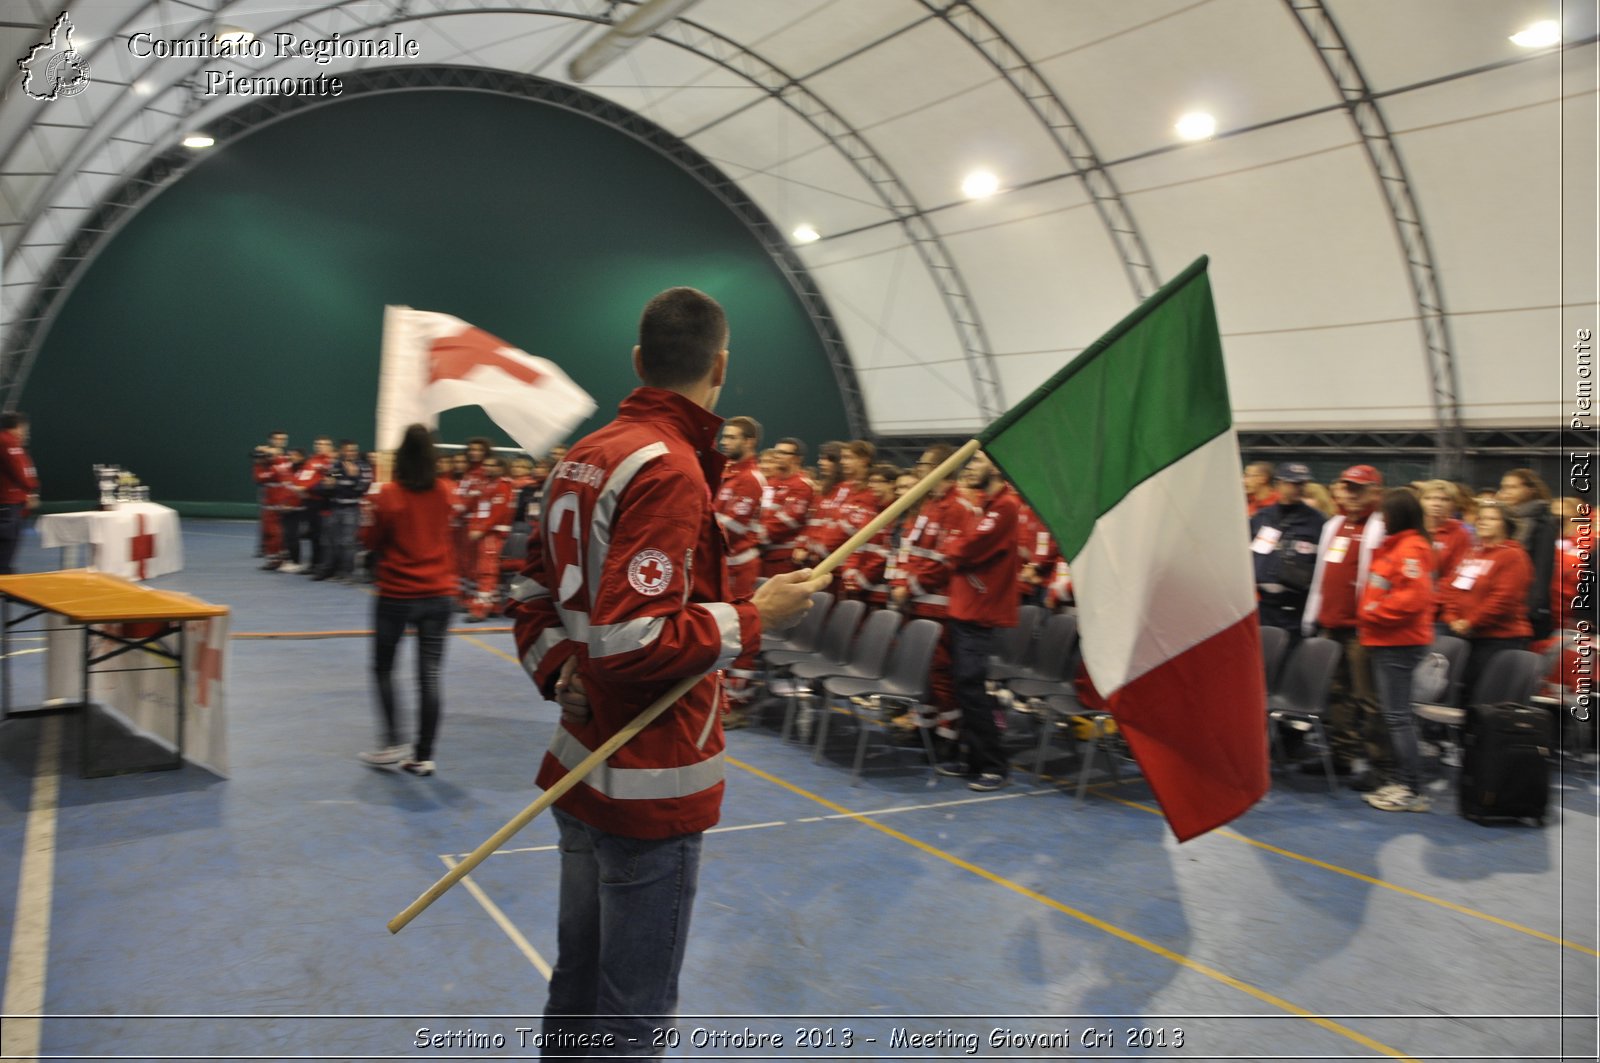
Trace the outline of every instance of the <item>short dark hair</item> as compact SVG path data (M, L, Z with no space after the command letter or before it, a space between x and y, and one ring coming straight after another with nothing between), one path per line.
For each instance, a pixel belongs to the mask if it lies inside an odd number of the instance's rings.
M407 427L402 441L395 454L392 477L405 489L416 492L429 490L434 487L437 476L435 450L431 430L419 423Z
M806 454L806 445L800 439L793 437L785 437L778 440L774 447L786 445L791 446L795 449L795 457L803 460Z
M10 431L29 423L28 416L20 411L9 411L0 415L0 430Z
M342 449L348 446L359 446L356 440L346 437L339 439L338 444L339 448Z
M744 415L728 418L724 426L734 428L741 432L746 438L751 440L759 446L762 432L760 424L753 418Z
M720 351L725 348L728 338L728 326L723 308L708 295L691 287L674 287L659 293L646 304L639 323L639 371L642 382L650 387L681 388L704 379L710 372Z
M1395 535L1408 530L1414 530L1426 536L1423 512L1416 493L1406 486L1388 489L1383 495L1380 507L1387 535Z

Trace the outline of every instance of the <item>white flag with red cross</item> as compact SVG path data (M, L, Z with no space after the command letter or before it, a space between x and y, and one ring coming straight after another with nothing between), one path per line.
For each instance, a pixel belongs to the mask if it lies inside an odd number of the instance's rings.
M397 306L386 306L377 408L377 445L380 450L397 449L407 426L416 422L435 427L440 411L476 404L527 453L540 454L565 438L597 408L592 398L551 361L530 355L452 315Z

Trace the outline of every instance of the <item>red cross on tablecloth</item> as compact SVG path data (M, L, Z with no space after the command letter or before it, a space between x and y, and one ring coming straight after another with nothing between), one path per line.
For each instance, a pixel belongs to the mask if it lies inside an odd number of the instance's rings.
M661 567L654 559L650 559L641 566L639 570L640 575L652 586L659 581L663 574Z
M136 533L131 537L129 549L130 561L138 565L137 579L144 580L147 576L147 567L146 562L155 556L155 536L146 532L146 522L144 514L136 514Z
M196 704L210 706L209 687L211 682L219 682L222 677L222 650L205 641L197 649L196 655L197 673L197 687ZM209 632L210 622L206 622L204 626Z

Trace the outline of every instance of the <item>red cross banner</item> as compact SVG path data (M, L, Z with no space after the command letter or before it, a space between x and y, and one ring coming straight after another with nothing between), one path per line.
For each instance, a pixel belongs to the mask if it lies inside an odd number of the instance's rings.
M230 616L188 621L184 626L184 759L225 778L229 769L226 708L226 680L229 660ZM145 733L169 745L176 746L176 664L156 655L136 652L122 658L109 670L92 672L90 697L103 711L122 718L134 731ZM49 613L45 619L47 647L46 701L82 701L83 629ZM95 635L97 651L110 650L114 644ZM175 634L168 634L162 644L175 649L178 641ZM139 632L123 631L131 637Z
M377 409L377 446L384 451L397 447L408 424L436 425L439 412L463 406L477 405L527 453L541 454L566 437L597 408L591 397L552 362L529 354L482 330L448 314L396 306L386 306Z

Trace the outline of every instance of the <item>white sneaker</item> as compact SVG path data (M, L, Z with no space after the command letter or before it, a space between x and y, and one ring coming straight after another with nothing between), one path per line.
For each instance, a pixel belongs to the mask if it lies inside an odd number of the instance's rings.
M283 573L296 574L305 571L305 566L292 562L286 562L276 570Z
M1397 786L1394 792L1386 794L1381 791L1367 795L1367 801L1372 807L1386 811L1409 812L1428 812L1431 808L1431 801L1424 795L1415 793L1405 786Z
M359 754L359 759L368 766L390 768L400 765L411 757L412 749L409 745L397 745Z
M406 759L400 766L400 770L413 775L422 776L432 776L435 771L435 763L431 760L422 760Z

